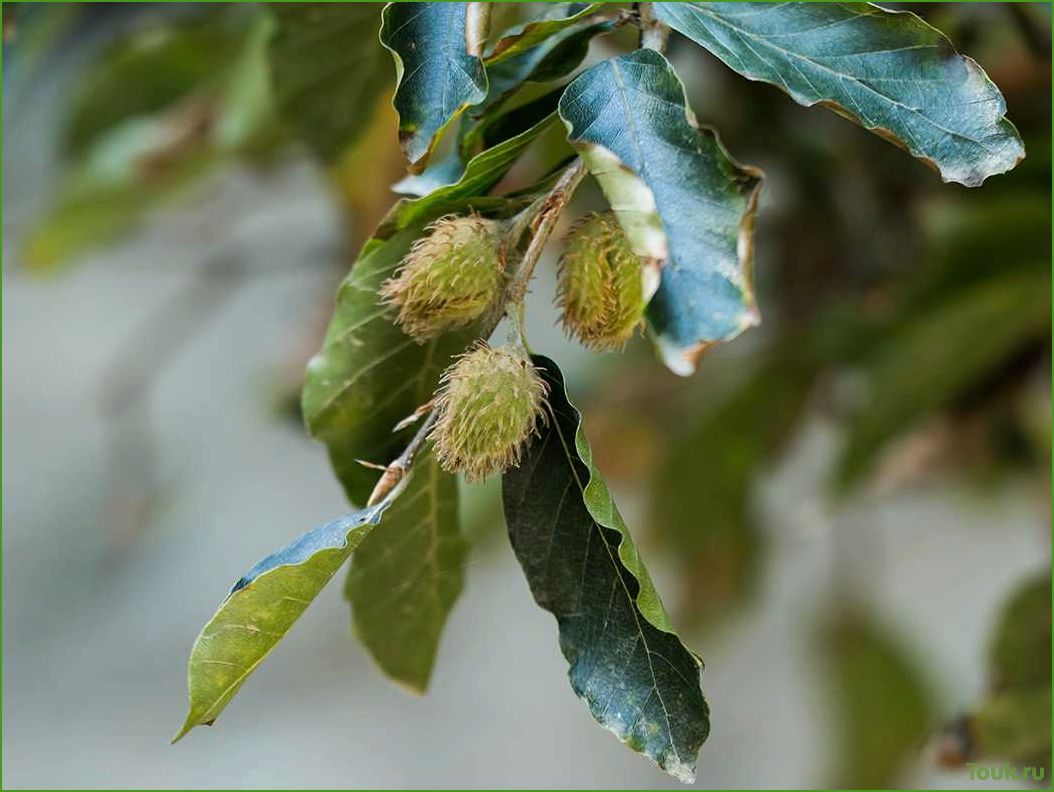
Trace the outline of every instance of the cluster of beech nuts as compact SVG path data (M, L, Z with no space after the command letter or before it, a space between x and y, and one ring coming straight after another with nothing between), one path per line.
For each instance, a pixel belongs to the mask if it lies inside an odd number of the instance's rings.
M478 480L518 464L524 443L546 421L547 386L521 344L493 347L481 341L457 359L442 375L435 405L438 415L431 436L440 465L448 472L463 473L468 480ZM418 342L423 344L447 332L495 317L508 297L505 247L503 241L504 223L473 214L443 217L435 221L405 256L395 274L380 289L384 301L398 308L397 323ZM589 214L571 228L559 266L557 299L566 332L593 350L621 349L641 324L645 303L640 258L633 252L613 214Z

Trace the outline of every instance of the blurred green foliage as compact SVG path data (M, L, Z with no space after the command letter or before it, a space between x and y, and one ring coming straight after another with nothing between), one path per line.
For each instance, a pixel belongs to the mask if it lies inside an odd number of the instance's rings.
M926 683L917 670L911 657L863 610L850 608L841 611L823 628L819 643L828 695L834 715L832 726L836 733L838 765L829 781L833 788L872 789L895 787L907 761L918 753L933 719Z

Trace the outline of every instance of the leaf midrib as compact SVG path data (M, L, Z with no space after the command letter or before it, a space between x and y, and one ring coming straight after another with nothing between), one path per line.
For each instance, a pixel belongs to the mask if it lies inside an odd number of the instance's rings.
M759 44L787 57L800 60L820 70L831 74L838 78L853 82L885 101L912 113L942 132L978 145L990 154L999 154L997 150L993 149L983 141L957 131L946 128L919 110L896 100L850 74L843 73L826 66L806 56L783 48L771 42L769 38L746 31L701 6L689 3L687 6L690 11L705 15L742 37L747 36ZM870 130L881 127L871 119L860 118ZM918 142L914 141L917 153L923 153L927 150L918 146ZM874 52L888 52L888 49ZM774 69L778 75L780 70Z
M658 698L667 724L667 733L671 749L677 762L683 764L674 736L669 712L661 694L652 658L652 650L642 628L636 599L630 592L620 572L620 567L633 574L621 564L621 560L613 556L611 547L602 534L606 527L599 524L594 518L586 503L586 509L594 530L601 532L600 538L613 568L615 575L629 602L637 629L637 634L644 647L652 682L652 689ZM564 436L559 420L554 414L554 429L561 443L570 466L571 472L585 502L585 487L579 478L575 463L578 454L573 455ZM625 534L617 529L609 529L615 530L620 534L619 547L625 539ZM581 420L571 415L573 421L577 426ZM636 726L636 721L626 734L632 735L632 728ZM643 703L639 714L643 714Z

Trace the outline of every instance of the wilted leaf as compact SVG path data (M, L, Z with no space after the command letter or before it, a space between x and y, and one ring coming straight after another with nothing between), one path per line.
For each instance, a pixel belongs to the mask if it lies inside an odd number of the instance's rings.
M280 113L306 143L323 159L332 160L342 154L370 122L375 96L389 89L390 69L387 55L377 43L382 7L381 3L279 3L266 6L277 22L268 53L276 103Z
M1002 95L976 62L957 53L941 33L913 14L887 11L870 3L655 3L655 17L703 46L744 77L777 85L803 106L821 104L908 150L912 154L936 168L944 180L977 187L989 176L1010 170L1024 157L1024 147L1013 125L1005 118L1006 106Z
M263 559L235 584L229 595L195 641L188 665L188 687L190 706L185 723L173 741L179 740L195 726L212 724L250 675L285 635L366 535L373 529L397 493L377 505L351 513L303 534L284 548Z
M835 711L834 726L837 742L834 752L837 765L831 784L837 788L860 789L884 789L894 785L906 762L921 751L932 716L924 682L904 652L875 626L867 615L856 611L841 613L825 630L821 646L829 696Z
M595 719L635 750L644 753L670 774L687 783L694 779L697 752L709 732L709 713L699 685L699 660L684 647L672 627L624 523L592 460L589 446L581 430L581 416L568 399L560 371L554 362L538 355L534 359L549 386L550 420L527 450L521 465L504 473L503 502L510 538L537 603L557 616L561 649L570 664L569 675L575 694L584 699Z
M414 463L413 474L406 490L388 511L382 525L365 538L355 553L344 590L352 605L353 623L361 640L387 674L419 693L427 688L445 621L462 588L462 568L467 548L458 525L458 489L456 477L443 473L431 453L421 453Z
M467 38L469 31L469 3L428 2L424 3L388 3L382 13L381 42L393 54L396 66L397 84L394 103L400 117L399 135L411 172L420 172L425 166L439 138L450 123L467 108L483 101L487 94L487 80L480 54L469 52Z
M701 353L713 342L730 339L759 321L752 288L752 236L760 173L737 165L728 155L712 130L698 128L686 102L683 86L664 56L652 50L641 50L594 65L569 85L560 102L560 114L569 130L569 137L599 182L636 252L645 259L652 276L661 265L661 280L648 308L648 320L666 365L677 374L691 374Z
M845 488L855 484L872 469L877 455L891 438L917 425L918 421L937 410L947 406L1017 352L1026 343L1049 335L1051 318L1050 281L1048 272L1023 270L990 278L952 295L945 302L922 313L883 343L868 367L869 401L853 419L839 465L839 484Z

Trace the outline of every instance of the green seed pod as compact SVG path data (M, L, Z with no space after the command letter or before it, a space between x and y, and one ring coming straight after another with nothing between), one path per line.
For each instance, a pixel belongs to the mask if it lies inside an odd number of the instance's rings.
M591 213L574 225L566 241L566 250L559 263L558 302L562 310L562 322L568 334L575 336L587 347L602 351L622 348L641 323L646 303L644 295L642 261L633 251L613 214L609 212L604 214Z
M444 332L468 324L483 315L496 299L502 287L504 265L499 223L475 215L442 217L433 223L429 234L416 242L403 260L399 271L382 285L381 294L386 301L399 307L398 322L408 334L421 342L434 338Z
M546 422L544 407L548 387L530 360L520 351L507 346L494 348L483 343L461 356L444 372L436 405L438 419L432 434L438 460L445 471L463 473L468 481L475 481L518 464L524 443L540 422Z

